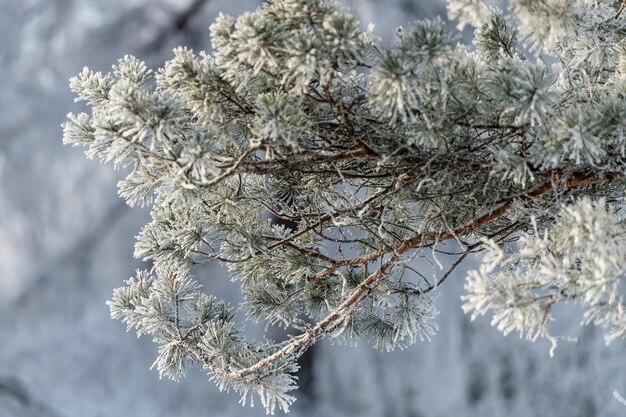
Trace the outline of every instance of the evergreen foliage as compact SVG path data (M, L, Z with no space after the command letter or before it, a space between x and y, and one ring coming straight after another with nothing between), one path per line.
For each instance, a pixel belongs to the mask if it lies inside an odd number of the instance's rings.
M548 328L554 303L575 302L585 309L583 321L605 327L607 343L626 334L626 314L618 286L626 265L626 230L623 222L626 107L626 56L624 4L613 0L511 0L506 14L481 0L452 0L449 6L450 17L475 27L475 47L465 47L441 20L421 21L397 32L398 40L387 45L331 0L274 0L237 18L221 15L211 27L212 54L177 47L171 60L154 73L135 57L125 56L107 75L86 69L70 81L73 92L90 106L91 114L70 114L64 126L64 143L87 147L87 155L130 170L118 188L129 205L152 205L152 220L138 235L134 255L153 262L152 271L140 271L115 292L109 304L112 316L159 344L155 366L161 375L178 380L191 364L206 370L221 389L238 391L244 403L255 392L268 412L290 408L298 357L324 336L339 341L366 340L379 349L390 350L432 337L437 329L433 294L469 254L483 254L481 268L468 274L463 309L474 317L492 311L494 325L505 334L514 331L533 340L544 336L556 343ZM203 293L192 274L197 265L214 261L225 264L246 300L237 310ZM234 318L240 310L250 320L287 327L292 335L286 341L248 341ZM296 225L293 229L274 222L275 217Z

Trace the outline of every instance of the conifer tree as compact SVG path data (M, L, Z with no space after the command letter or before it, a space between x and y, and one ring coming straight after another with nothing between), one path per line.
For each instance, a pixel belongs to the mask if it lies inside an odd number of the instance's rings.
M528 339L547 338L556 345L557 337L549 332L553 305L568 301L584 308L583 322L604 327L607 343L626 334L626 314L618 286L626 267L626 226L623 222L626 125L626 29L621 0L510 0L506 14L482 0L452 0L448 7L450 18L475 28L474 46L464 46L440 19L419 21L397 32L397 40L388 44L331 0L274 0L236 18L220 15L210 29L212 53L177 48L165 66L153 73L138 59L127 55L106 74L85 69L71 81L71 88L91 109L90 114L70 114L64 126L64 143L86 147L87 155L129 170L118 192L132 206L150 204L152 219L138 234L134 256L152 261L152 269L139 272L115 291L109 304L112 317L155 339L159 353L154 365L162 376L179 379L190 365L203 368L221 389L235 389L245 402L257 395L267 411L287 410L294 400L298 356L321 338L343 341L366 340L379 349L390 350L433 337L437 328L433 295L468 255L481 255L481 267L467 275L462 308L473 316L493 313L493 324L504 333L517 332ZM243 304L234 309L203 291L193 275L195 266L209 262L223 263L243 295ZM285 327L291 335L283 342L246 340L240 318ZM274 221L275 217L297 226L292 229Z

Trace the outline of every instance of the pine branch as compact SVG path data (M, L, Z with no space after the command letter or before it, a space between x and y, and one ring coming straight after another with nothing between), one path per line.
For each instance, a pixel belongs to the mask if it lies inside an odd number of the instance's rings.
M626 142L626 106L622 92L626 79L621 13L624 5L515 2L508 16L478 0L451 0L449 14L475 27L477 51L462 45L441 20L421 21L398 31L399 41L385 46L351 14L329 0L275 0L237 19L221 14L211 28L212 54L177 47L171 60L154 73L135 57L125 56L106 74L85 69L69 83L79 100L87 101L92 114L69 115L64 127L64 143L87 147L87 154L130 170L119 186L120 195L131 205L152 204L152 220L138 235L134 256L154 262L152 272L141 271L114 292L110 314L141 334L150 334L160 346L155 366L161 375L179 379L190 364L204 368L221 389L233 389L245 397L256 392L268 412L292 405L297 358L322 337L368 340L375 348L390 350L430 338L437 331L434 294L472 253L482 256L480 270L467 272L463 309L474 317L492 311L494 325L505 334L515 330L532 341L543 336L556 343L548 328L554 304L573 301L585 309L583 320L605 328L607 342L626 335L626 311L617 284L626 271L626 229L617 214L623 207ZM227 264L230 278L239 284L245 301L239 309L248 319L297 331L298 335L280 343L246 341L233 318L235 313L199 290L191 275L198 264L216 260ZM205 2L197 1L172 24L183 28ZM548 66L540 56L550 56L559 64ZM456 243L461 250L446 250L446 243ZM530 48L539 58L523 53Z

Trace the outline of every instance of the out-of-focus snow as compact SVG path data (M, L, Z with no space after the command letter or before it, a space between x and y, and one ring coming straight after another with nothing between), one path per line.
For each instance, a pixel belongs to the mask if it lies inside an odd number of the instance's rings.
M0 0L0 237L0 417L263 416L262 408L241 408L234 396L221 394L201 371L194 371L179 383L159 379L149 368L157 351L151 341L126 335L122 323L111 321L105 303L112 291L141 264L132 258L134 236L148 219L146 210L130 209L117 198L115 184L120 174L84 158L82 151L61 146L61 125L68 111L78 111L66 82L84 66L106 71L122 54L134 53L155 68L170 56L169 50L180 43L198 49L209 48L207 28L220 10L235 15L257 6L257 0L209 0L180 32L172 22L183 14L194 0L27 0ZM483 319L471 324L459 308L463 273L449 279L438 299L440 333L430 342L419 343L401 352L379 353L364 345L355 348L321 343L315 347L306 402L301 400L293 415L338 417L499 416L616 416L626 414L626 409L611 396L614 390L626 392L625 342L617 341L608 349L594 327L579 328L579 315L565 310L557 332L580 337L578 344L562 342L553 359L549 358L547 343L532 344L512 336L504 338ZM353 0L345 2L367 22L374 22L381 37L390 38L394 28L418 17L445 13L444 3L409 0ZM217 268L203 270L200 277L208 290L236 302L237 291Z

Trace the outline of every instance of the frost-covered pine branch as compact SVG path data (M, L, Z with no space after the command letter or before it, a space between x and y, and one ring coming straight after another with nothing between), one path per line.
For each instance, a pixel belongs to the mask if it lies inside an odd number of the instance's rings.
M469 254L484 254L481 269L468 274L464 308L474 316L493 311L493 323L504 333L515 331L529 338L548 337L553 304L574 301L586 309L582 321L605 327L607 343L626 334L626 319L619 287L626 263L623 220L626 107L626 47L622 2L597 0L511 0L506 13L481 0L453 0L449 6L451 16L476 27L474 47L462 46L441 20L417 21L389 45L331 0L275 0L237 18L221 15L211 27L212 54L177 47L171 60L154 73L135 57L125 56L107 75L87 69L71 80L71 88L91 109L91 114L70 114L64 126L64 143L87 147L87 155L129 170L118 191L129 205L152 205L152 220L138 235L134 255L153 262L152 271L140 271L113 294L110 313L141 334L151 334L160 349L154 365L162 376L179 379L190 365L205 369L221 389L239 391L243 401L257 393L267 411L287 410L293 402L298 357L322 337L342 341L366 340L379 349L392 350L432 337L437 329L433 295ZM195 266L209 262L223 263L244 294L242 306L232 308L204 293L193 276ZM248 320L286 327L291 335L286 341L247 341L235 315L243 313Z
M541 232L535 227L532 235L522 233L513 253L507 254L494 241L487 241L487 253L479 270L470 272L465 285L469 294L462 297L465 301L464 310L473 312L472 318L491 310L495 312L492 324L505 334L515 331L533 341L540 337L547 337L551 339L555 348L557 339L548 333L548 323L552 320L551 311L553 304L571 299L585 307L584 323L593 323L607 329L605 338L607 343L626 334L626 313L618 287L619 281L626 271L626 230L615 214L613 205L608 205L603 197L593 201L585 197L575 203L562 208L554 225Z

